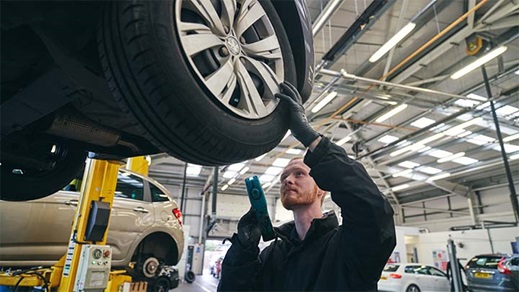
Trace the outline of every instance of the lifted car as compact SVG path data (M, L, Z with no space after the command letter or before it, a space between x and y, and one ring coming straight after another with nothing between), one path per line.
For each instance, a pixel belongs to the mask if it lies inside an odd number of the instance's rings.
M1 72L2 76L1 101L1 182L0 199L12 201L36 199L50 194L67 184L83 166L87 150L118 158L165 152L190 163L205 165L226 165L258 156L274 148L286 133L288 126L284 108L273 95L279 91L278 84L285 80L295 84L305 100L310 95L313 75L313 42L305 0L238 0L234 1L212 0L130 1L1 1Z

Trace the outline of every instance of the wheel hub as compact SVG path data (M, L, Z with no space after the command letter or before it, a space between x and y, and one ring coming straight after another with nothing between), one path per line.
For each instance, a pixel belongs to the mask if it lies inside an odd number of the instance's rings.
M240 54L241 50L241 46L237 39L231 36L228 36L225 43L229 51L232 55L236 55Z

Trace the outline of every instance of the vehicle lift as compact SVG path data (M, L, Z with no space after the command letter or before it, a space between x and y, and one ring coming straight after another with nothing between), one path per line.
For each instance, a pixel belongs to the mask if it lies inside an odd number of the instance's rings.
M106 245L107 234L111 208L113 204L119 169L122 163L121 161L96 159L95 153L90 153L86 163L84 178L85 183L81 187L79 204L73 221L70 239L67 252L54 266L44 269L40 267L21 271L13 271L0 275L0 286L40 287L43 291L57 291L61 292L80 291L122 291L121 286L126 283L131 283L132 279L124 270L118 271L111 271L111 260L112 252L110 247ZM129 158L128 168L146 174L148 169L148 162L142 157Z

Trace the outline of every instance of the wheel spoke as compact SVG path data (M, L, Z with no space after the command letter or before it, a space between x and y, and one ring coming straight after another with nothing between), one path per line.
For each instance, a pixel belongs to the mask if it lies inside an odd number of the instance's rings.
M247 111L254 116L263 116L267 113L267 109L266 109L262 99L249 73L241 61L236 61L236 68L237 78L241 88L241 102L244 106L242 108Z
M234 78L234 67L233 63L232 58L228 58L228 60L219 68L216 71L206 78L206 84L209 89L215 96L219 97L223 90L230 81L233 76Z
M189 32L193 34L193 32L197 34L212 34L210 28L203 24L198 23L182 22L180 24L180 29L184 36L185 35Z
M277 37L273 35L266 38L253 43L247 44L242 45L245 52L249 55L257 56L262 57L268 59L280 59L282 55L281 54L280 46Z
M274 94L279 92L279 83L281 82L276 75L269 66L264 63L249 57L245 57L247 63L251 65L251 67L246 66L251 71L257 75L262 81L265 86L266 97L274 99Z
M225 0L221 2L223 6L222 16L222 20L226 26L227 25L230 28L232 28L234 24L234 19L236 12L237 8L236 4L238 3L235 1L231 1Z
M236 31L237 37L239 37L251 26L262 17L265 16L265 12L262 7L257 1L249 5L242 5L239 16L238 17L237 22L234 27Z
M192 35L187 35L182 37L183 45L187 55L192 56L204 50L217 46L223 46L224 44L222 40L216 36L212 34L194 34Z
M190 2L197 11L200 16L203 17L213 32L214 33L224 37L225 31L221 20L212 3L210 0L190 0Z

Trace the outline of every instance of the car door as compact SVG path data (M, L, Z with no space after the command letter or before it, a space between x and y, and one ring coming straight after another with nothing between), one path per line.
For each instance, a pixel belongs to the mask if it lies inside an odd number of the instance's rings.
M403 287L404 290L408 288L411 284L414 284L418 286L420 290L424 290L424 286L423 279L423 274L419 271L423 270L421 265L407 265L404 270L405 276L405 280L406 282L405 287Z
M415 268L414 271L418 279L418 281L419 287L421 291L429 291L433 290L433 284L434 280L430 274L427 266L422 265Z
M134 241L139 239L140 235L149 227L153 225L154 221L154 212L152 204L149 197L149 189L141 177L127 172L120 172L118 177L111 217L107 243L113 247L113 260L119 260L126 256L130 256L129 251Z
M2 261L56 261L65 254L67 242L70 235L73 217L75 213L75 205L77 205L78 192L60 191L52 195L40 199L22 202L12 202L2 201L0 205L0 220L1 224L0 233L0 257Z
M431 277L430 282L432 291L449 291L450 287L450 283L447 277L447 275L438 269L434 267L429 266L428 269L428 273Z

